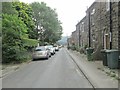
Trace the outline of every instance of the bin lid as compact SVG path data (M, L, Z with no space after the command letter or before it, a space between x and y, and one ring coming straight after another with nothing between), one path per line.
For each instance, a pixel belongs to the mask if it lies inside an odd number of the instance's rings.
M89 47L91 48L86 48L86 50L95 49L93 48Z
M118 50L112 49L110 50L106 50L106 52L118 52Z
M102 49L101 52L106 52L106 49Z

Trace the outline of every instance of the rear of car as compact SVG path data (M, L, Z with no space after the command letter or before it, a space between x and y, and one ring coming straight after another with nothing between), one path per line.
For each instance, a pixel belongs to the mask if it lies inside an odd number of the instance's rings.
M55 47L55 51L59 51L59 46L53 46Z
M33 54L33 61L35 59L39 59L44 58L48 59L50 54L49 55L49 51L44 47L46 46L39 46L41 47L37 47L35 50Z
M51 45L47 45L46 47L50 49L51 56L52 55L56 54L55 53L55 48Z

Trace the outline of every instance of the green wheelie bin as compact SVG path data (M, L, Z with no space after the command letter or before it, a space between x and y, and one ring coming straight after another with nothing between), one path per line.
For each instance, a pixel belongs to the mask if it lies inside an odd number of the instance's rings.
M117 50L106 50L107 55L108 67L111 69L117 69L118 68L119 56L119 51Z
M101 50L101 52L103 63L104 66L108 66L107 55L105 48L104 50Z
M86 49L87 53L87 57L88 61L92 61L92 55L91 54L93 53L94 49L92 48L88 48Z

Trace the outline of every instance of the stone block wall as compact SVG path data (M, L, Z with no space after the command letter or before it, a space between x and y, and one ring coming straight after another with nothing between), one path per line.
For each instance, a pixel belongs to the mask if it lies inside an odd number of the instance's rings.
M118 16L118 48L120 51L120 2L119 0L118 7L118 13L119 11Z
M112 18L111 17L112 20L112 48L114 49L118 49L118 2L112 2L112 6L111 4L112 8L112 11L111 16Z
M118 49L118 39L119 41L118 34L119 36L118 27L118 2L111 2L111 14L110 13L110 8L107 10L106 6L110 3L108 2L94 2L88 9L86 14L87 24L87 28L89 31L89 23L90 25L90 33L91 37L90 35L91 39L90 37L91 41L90 39L91 43L91 47L97 49L97 46L101 44L103 49L105 48L106 49L110 49L110 39L111 41L110 34L110 27L111 25L112 35L112 49ZM110 15L111 15L111 19L110 20ZM89 21L89 17L90 19L90 24ZM89 12L89 16L88 14Z
M101 45L101 49L110 49L110 47L112 47L112 49L120 49L120 1L119 3L117 2L111 2L111 8L107 8L108 5L110 5L110 2L97 2L98 1L96 0L97 1L93 3L87 10L86 12L86 16L79 22L77 23L76 27L76 31L73 32L72 35L73 40L75 45L82 47L86 46L85 45L89 46L89 38L90 40L90 46L95 49L95 51L99 52L97 50ZM89 29L90 31L90 39L89 36ZM112 33L110 36L110 32L112 31ZM112 44L110 42L112 39ZM84 22L84 26L83 25ZM109 45L111 44L111 46ZM84 31L83 29L84 28ZM112 35L112 38L111 37Z

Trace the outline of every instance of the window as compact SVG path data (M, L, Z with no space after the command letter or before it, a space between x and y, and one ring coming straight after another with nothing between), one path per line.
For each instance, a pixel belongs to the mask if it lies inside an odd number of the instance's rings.
M84 22L82 22L81 25L81 31L84 32Z
M95 12L95 9L93 9L91 13L92 16Z
M82 30L84 33L84 22L82 22L82 26L83 30Z
M109 11L110 9L110 0L106 0L106 10Z
M95 25L94 21L94 17L92 15L91 20L91 24L94 25Z

